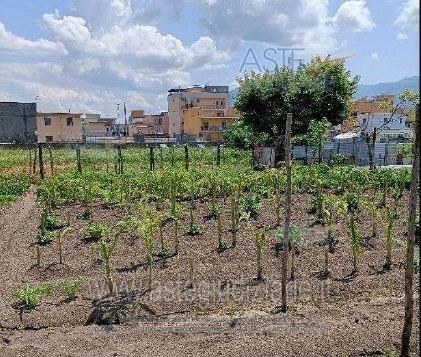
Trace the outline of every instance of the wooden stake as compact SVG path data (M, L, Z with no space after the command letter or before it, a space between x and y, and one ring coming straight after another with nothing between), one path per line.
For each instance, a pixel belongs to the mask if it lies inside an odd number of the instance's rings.
M40 177L43 181L44 177L44 171L43 158L43 154L42 145L40 142L38 145L38 149L39 155L38 153L39 159L39 163Z
M288 259L289 253L289 233L291 218L291 198L292 192L291 169L291 133L292 117L292 113L288 113L287 116L285 134L285 160L287 181L286 190L286 213L284 230L283 241L283 245L282 264L281 273L282 277L281 282L281 312L287 312L287 291L286 287L287 283Z
M412 329L413 311L414 300L413 293L413 272L414 250L416 226L416 219L418 191L420 168L420 137L419 108L418 104L416 110L415 135L415 140L412 171L412 176L410 188L410 200L409 223L407 239L406 264L405 271L405 316L402 334L402 340L401 357L410 357L410 341Z

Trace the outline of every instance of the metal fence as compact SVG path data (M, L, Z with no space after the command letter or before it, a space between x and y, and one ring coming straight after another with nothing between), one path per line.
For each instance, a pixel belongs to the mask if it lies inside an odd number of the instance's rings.
M362 166L369 165L369 153L368 146L365 140L361 138L355 138L353 139L340 140L323 145L322 156L324 161L336 155L342 155L357 165ZM375 144L374 157L376 165L393 165L397 164L397 143L393 142L385 143L379 142ZM297 160L302 160L308 162L318 161L318 151L306 146L296 145L293 148L293 158ZM404 160L403 164L411 164L412 160L408 158Z

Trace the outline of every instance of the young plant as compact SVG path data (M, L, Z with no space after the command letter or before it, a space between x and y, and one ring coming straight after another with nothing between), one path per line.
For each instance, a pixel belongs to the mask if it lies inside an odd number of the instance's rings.
M389 208L390 207L386 207L386 211L387 223L385 231L386 245L386 260L384 266L385 270L390 270L392 265L392 249L394 240L395 240L393 232L395 221L395 215L394 210Z
M345 198L346 202L346 209L348 216L349 233L350 241L353 257L353 273L356 273L358 270L358 259L361 252L361 238L359 232L356 216L359 209L359 196L354 193L348 193Z
M218 252L220 253L226 250L227 248L228 247L226 242L222 239L223 230L221 209L220 205L217 211L216 222L217 227L218 243Z
M260 207L261 203L261 197L257 194L254 194L250 195L241 197L240 202L240 211L251 217L256 217L258 208Z
M237 234L239 226L240 218L240 209L239 190L238 188L239 187L235 188L234 192L231 197L231 223L232 243L232 247L235 247L237 242Z
M291 251L291 264L290 279L294 281L295 275L295 256L297 251L297 247L301 244L303 239L301 230L299 227L295 226L290 226L289 230L288 239L289 244ZM281 238L282 241L284 237L284 228L280 228L277 232L277 236Z
M170 256L170 252L167 246L165 245L163 231L165 219L165 215L160 215L159 222L159 230L160 244L160 248L158 253L158 257L159 256L163 258L166 258Z
M114 294L114 284L111 263L112 257L116 247L117 241L120 231L114 231L110 228L107 228L105 232L103 237L97 242L93 245L93 250L98 254L104 265L105 275L109 290L109 294L112 295Z
M263 229L254 229L253 233L256 247L256 253L257 273L256 279L257 281L261 281L263 280L262 271L262 253L265 242L265 230Z
M63 264L62 249L62 241L65 235L72 230L69 226L58 233L58 241L59 259L59 264Z
M31 285L26 283L16 289L13 296L16 300L16 307L21 310L31 310L40 302L43 297L50 295L54 288L53 284L49 284Z
M334 233L333 232L333 220L334 214L338 207L338 201L336 196L332 195L328 196L324 199L323 210L323 223L327 228L327 243L329 248L329 252L332 253L334 252L334 246L336 242Z
M139 235L144 242L147 253L148 275L148 290L152 290L152 277L153 255L154 246L153 237L155 232L159 225L159 220L155 210L144 208L142 214L141 222L138 229Z
M190 197L189 212L189 226L187 232L188 235L193 236L197 235L201 233L201 228L200 226L195 224L194 216L195 204L195 197L197 193L198 189L197 183L192 180L191 179L189 188L190 194L189 192Z
M97 224L92 224L87 227L86 230L89 235L90 239L95 242L97 242L104 237L105 234L108 228L105 224L99 223L95 223Z
M323 192L322 182L318 179L316 182L316 190L315 194L311 197L310 201L311 207L311 211L315 213L318 220L323 223L324 214L324 210L325 196Z
M92 218L92 210L94 190L93 189L93 183L92 183L90 178L86 178L84 182L83 189L83 200L82 200L85 207L84 214L83 212L82 217L87 220L88 220Z
M66 295L67 296L67 300L70 301L76 300L77 296L77 290L86 282L86 278L82 276L79 276L79 277L73 280L61 282L58 286L58 288L63 291Z
M178 254L179 250L179 225L183 218L184 212L184 208L185 207L180 204L175 206L173 215L172 216L173 221L174 225L174 234L175 246L174 251L176 255Z

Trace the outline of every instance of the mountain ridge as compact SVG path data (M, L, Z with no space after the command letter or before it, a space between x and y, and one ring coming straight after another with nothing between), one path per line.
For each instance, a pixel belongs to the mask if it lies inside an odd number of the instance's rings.
M372 84L359 84L356 92L353 97L355 99L366 97L373 97L377 95L383 94L393 94L397 95L407 88L414 91L419 91L420 80L420 76L411 76L409 77L405 77L398 81L392 82L383 82ZM235 96L238 92L238 87L229 92L229 100L231 105L233 105Z

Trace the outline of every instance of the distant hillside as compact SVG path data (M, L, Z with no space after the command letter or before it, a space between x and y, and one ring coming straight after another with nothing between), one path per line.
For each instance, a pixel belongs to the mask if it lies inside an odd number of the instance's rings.
M413 76L404 78L396 82L391 82L381 83L369 85L359 85L357 92L354 96L354 98L368 97L372 97L383 93L388 94L398 94L402 92L406 88L410 89L414 91L419 91L420 80L420 76ZM230 91L230 104L233 105L235 95L239 92L237 88Z
M396 82L391 82L381 83L370 85L359 85L358 90L354 97L356 98L367 97L372 97L383 93L388 94L398 94L402 92L406 88L410 89L414 91L419 91L420 80L419 76L413 76L404 78Z

